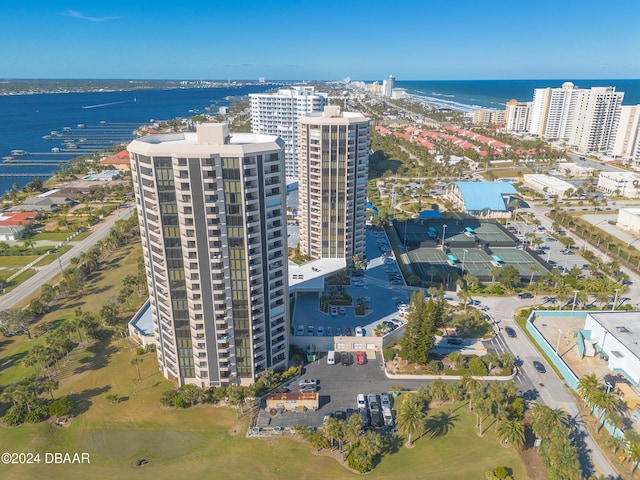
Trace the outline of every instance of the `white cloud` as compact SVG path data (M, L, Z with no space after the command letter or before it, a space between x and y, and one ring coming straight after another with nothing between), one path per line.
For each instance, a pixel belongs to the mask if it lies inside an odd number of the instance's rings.
M100 22L118 19L122 17L115 16L109 17L94 17L88 16L80 12L72 10L66 10L65 15L76 18L93 22Z

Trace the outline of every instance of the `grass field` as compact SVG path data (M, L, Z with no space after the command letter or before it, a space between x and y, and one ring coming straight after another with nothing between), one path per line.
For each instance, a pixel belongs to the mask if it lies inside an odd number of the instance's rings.
M28 465L0 465L0 477L4 480L55 479L129 479L172 480L184 478L267 479L342 479L361 478L342 467L332 458L314 455L308 443L287 436L258 439L246 439L247 417L238 420L230 408L206 405L180 410L160 407L159 397L173 385L159 374L155 353L142 355L141 382L135 383L136 371L130 362L135 356L135 350L122 340L95 344L73 351L70 362L63 367L56 396L69 395L79 404L79 410L68 427L60 428L45 422L35 425L27 424L14 428L0 428L1 451L39 453L44 457L45 452L90 453L90 465L52 465L43 463ZM404 448L402 439L397 437L369 477L377 479L443 479L482 478L485 471L502 464L513 469L516 479L526 478L524 469L514 449L500 447L488 419L484 438L478 438L474 415L465 411L465 403L430 411L431 433L417 440L414 448ZM120 278L135 271L140 249L138 244L119 249L103 271L93 278L84 295L71 299L39 322L58 322L73 315L76 307L95 313L107 298L117 295ZM29 340L24 336L0 340L0 385L10 384L33 371L20 363L25 351L44 339ZM121 402L110 405L106 399L107 394L119 394ZM134 461L144 457L151 461L145 467L133 467ZM437 414L451 410L454 419L444 422Z

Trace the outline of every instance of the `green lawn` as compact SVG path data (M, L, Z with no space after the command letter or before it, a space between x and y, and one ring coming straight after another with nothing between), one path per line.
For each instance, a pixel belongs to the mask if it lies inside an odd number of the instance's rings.
M159 397L173 385L160 375L154 353L143 355L141 367L142 381L134 385L135 369L130 362L135 356L135 350L122 340L96 344L74 351L59 375L60 385L55 396L70 395L79 403L79 412L67 428L59 428L43 423L12 428L0 428L0 451L37 452L90 453L90 465L0 465L0 479L129 479L172 480L184 478L267 479L353 479L361 477L343 468L332 458L314 455L309 444L286 436L263 439L246 439L247 417L238 420L231 409L209 405L177 410L160 407ZM478 437L474 415L465 412L465 403L429 411L433 431L441 430L442 434L431 438L429 434L417 440L413 449L403 448L401 438L396 438L389 451L368 477L378 479L444 479L483 478L484 471L503 465L512 468L517 479L527 478L515 450L501 447L495 438L491 420L485 421L485 437ZM43 318L40 323L61 321L72 316L76 307L96 313L104 301L118 293L122 276L135 272L140 249L137 244L119 249L104 270L97 274L82 296L70 299L66 304ZM34 371L20 363L26 349L43 341L42 337L30 341L23 336L0 340L0 384L6 385ZM453 418L448 432L435 414L453 409ZM106 400L107 394L118 394L123 400L112 406ZM143 468L133 467L135 460L144 457L152 461Z
M18 269L28 264L39 257L36 255L2 255L0 258L0 267L18 267Z
M33 237L34 241L54 241L59 242L65 240L74 233L66 230L65 232L42 232Z

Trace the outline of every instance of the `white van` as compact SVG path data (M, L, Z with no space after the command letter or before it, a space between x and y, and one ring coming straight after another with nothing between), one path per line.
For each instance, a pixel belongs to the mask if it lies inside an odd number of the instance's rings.
M335 363L335 351L329 351L328 353L327 360L327 364L330 365L334 365Z

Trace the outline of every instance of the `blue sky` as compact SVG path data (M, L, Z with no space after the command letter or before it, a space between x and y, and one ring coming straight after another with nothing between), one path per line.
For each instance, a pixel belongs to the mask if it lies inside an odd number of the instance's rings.
M454 1L416 0L270 1L233 0L151 1L112 0L72 1L0 1L0 29L3 39L0 49L0 78L134 78L157 79L300 79L381 79L392 73L399 80L605 78L640 78L640 0L462 0Z

